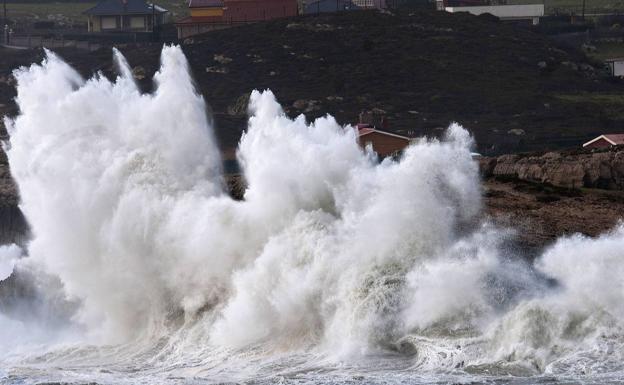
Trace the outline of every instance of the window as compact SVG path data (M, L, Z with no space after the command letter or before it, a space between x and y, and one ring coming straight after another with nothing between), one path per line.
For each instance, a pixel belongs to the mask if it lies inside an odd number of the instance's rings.
M130 28L135 29L144 29L145 27L145 17L143 16L133 16L130 21Z
M105 16L101 18L101 28L104 29L117 29L117 17L113 16Z

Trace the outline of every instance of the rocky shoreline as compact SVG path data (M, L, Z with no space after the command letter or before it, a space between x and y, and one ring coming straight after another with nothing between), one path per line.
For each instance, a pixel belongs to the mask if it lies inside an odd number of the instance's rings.
M624 212L624 191L621 186L623 181L619 161L624 158L624 148L616 148L603 151L556 153L529 155L507 155L496 158L485 158L480 161L483 178L483 218L515 233L511 238L512 247L529 258L533 257L559 237L578 233L592 237L597 236L610 230L621 220ZM17 189L11 177L4 153L0 167L0 244L13 243L24 244L28 237L28 225L18 206L19 198ZM240 175L228 175L225 179L229 193L234 199L243 199L245 184ZM568 169L583 170L584 175L594 176L599 169L598 178L580 177L581 173L566 173ZM574 185L582 188L569 188L576 180L586 181L581 185ZM607 186L614 189L591 188L594 184ZM562 182L563 188L554 184Z
M19 196L17 187L11 176L9 166L4 151L0 150L0 244L9 244L14 243L20 245L26 244L29 234L29 227L25 218L18 206L19 202Z
M480 164L481 170L484 177L493 177L517 179L524 181L542 183L565 188L596 188L610 190L624 190L624 146L617 146L612 148L585 150L573 150L532 154L517 154L481 159Z
M483 183L483 215L498 225L516 231L515 246L533 255L559 237L578 233L593 237L610 230L621 220L624 212L624 146L598 150L572 150L557 152L505 155L491 158L485 157L479 160ZM18 190L10 174L9 166L4 152L0 150L0 244L13 243L24 244L28 237L28 224L18 206L19 200ZM230 195L236 199L243 199L245 184L240 175L228 175L225 179Z

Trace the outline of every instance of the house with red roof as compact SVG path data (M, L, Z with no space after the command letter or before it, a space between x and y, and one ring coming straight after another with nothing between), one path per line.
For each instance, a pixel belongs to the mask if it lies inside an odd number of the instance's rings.
M195 35L219 29L228 28L237 25L285 17L296 16L298 13L298 4L297 0L190 0L189 4L190 16L177 21L175 24L178 32L178 38L183 39Z
M603 134L583 144L583 148L589 148L587 149L596 148L604 148L619 145L624 145L624 134Z
M358 141L361 146L365 147L370 144L375 152L382 158L399 154L411 143L412 138L381 130L367 124L357 124L358 134Z

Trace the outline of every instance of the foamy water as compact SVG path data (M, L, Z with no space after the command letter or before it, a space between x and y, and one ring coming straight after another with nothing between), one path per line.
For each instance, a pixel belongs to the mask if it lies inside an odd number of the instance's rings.
M164 47L154 94L140 94L125 59L115 51L120 76L113 83L100 75L86 81L52 52L43 63L17 70L19 116L5 121L12 137L6 147L13 176L19 185L22 209L31 225L32 239L24 251L14 246L0 247L0 279L14 275L0 284L0 383L15 384L48 382L147 383L289 382L306 383L567 382L600 383L619 381L624 366L624 226L595 240L576 236L559 240L530 266L500 245L513 234L482 221L478 169L470 154L473 140L464 128L452 124L442 141L422 139L410 146L399 160L378 161L371 149L359 149L355 128L341 126L330 116L309 123L301 116L291 121L269 91L251 93L249 125L237 152L248 185L244 201L234 201L225 192L220 159L203 100L194 89L186 60L178 47Z

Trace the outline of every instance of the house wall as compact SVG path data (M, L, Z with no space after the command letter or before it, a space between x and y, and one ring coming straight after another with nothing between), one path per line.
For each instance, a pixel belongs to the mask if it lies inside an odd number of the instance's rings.
M236 24L267 20L284 17L296 16L298 13L298 4L297 0L225 0L223 14L221 17L213 15L200 15L191 9L191 19L194 17L215 17L215 22L207 22L200 19L197 23L193 23L193 20L180 22L176 25L178 32L178 38L183 39L195 35L208 32L215 30L228 28ZM195 8L200 11L203 8Z
M354 4L352 0L320 0L318 1L310 1L306 2L303 12L305 14L330 13L335 12L352 10L361 9Z
M296 16L298 13L298 4L296 0L265 0L261 1L255 0L226 0L225 3L226 8L224 12L224 21L231 22L260 21L283 17Z
M115 30L119 28L120 26L120 21L118 16L101 16L99 17L100 21L100 30L104 31L109 30Z
M364 8L376 8L381 9L386 8L385 0L352 0L353 3L358 6Z
M134 16L130 17L130 28L134 30L146 30L147 26L147 23L146 16Z
M90 32L113 32L118 31L141 32L147 32L151 31L151 15L125 15L123 16L89 16L90 23L89 28ZM157 21L163 18L157 15Z
M362 147L364 147L369 143L371 143L374 150L382 157L390 155L401 151L408 146L410 142L408 139L404 139L375 132L373 132L368 134L364 135L359 138L359 142Z
M223 16L224 12L223 8L219 8L211 7L209 8L205 7L207 8L191 8L190 11L191 17L199 17L214 16L219 17Z
M583 147L589 149L596 148L604 148L609 147L612 145L609 142L602 138L586 146Z
M607 64L609 65L612 75L618 77L624 77L624 59L614 59L610 60L607 60Z
M97 16L90 16L89 19L90 24L89 25L89 31L92 32L100 32L101 30L101 17Z
M523 19L530 19L535 24L539 23L539 17L544 17L544 4L526 4L524 5L505 5L483 6L448 7L445 8L446 11L451 13L460 12L467 12L477 16L486 13L491 14L502 19L512 20Z

